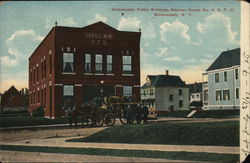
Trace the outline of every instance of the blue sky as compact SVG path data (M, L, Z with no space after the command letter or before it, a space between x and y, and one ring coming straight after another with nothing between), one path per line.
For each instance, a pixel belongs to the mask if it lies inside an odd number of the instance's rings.
M151 74L163 74L165 70L169 70L170 75L180 75L183 80L187 83L198 82L202 81L202 74L221 52L230 49L238 48L240 40L240 3L235 1L193 1L189 2L185 1L141 1L129 2L123 1L117 2L101 1L95 2L79 1L71 2L67 1L55 2L37 1L39 2L4 2L0 4L0 72L1 76L0 83L0 93L7 89L13 84L19 89L23 87L28 87L28 58L57 21L59 26L63 26L82 27L98 21L102 21L119 30L132 31L136 31L140 28L142 29L141 46L141 83L144 84L146 75ZM175 9L208 9L208 11L179 11L153 12L150 8ZM136 11L112 11L112 8L132 8ZM178 14L178 16L154 16L154 13L169 14ZM146 8L150 11L137 11L138 8Z

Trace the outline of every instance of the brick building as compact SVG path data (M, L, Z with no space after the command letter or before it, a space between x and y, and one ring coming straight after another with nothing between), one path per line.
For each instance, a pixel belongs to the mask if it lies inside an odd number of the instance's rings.
M12 85L9 89L2 94L1 93L0 102L1 113L9 113L14 112L19 113L17 112L27 111L28 103L28 89L26 88L24 88L19 91L13 86Z
M91 100L99 94L100 90L103 90L105 95L130 96L137 102L140 101L140 40L141 32L135 32L119 31L102 22L98 22L82 28L55 26L51 30L41 43L29 58L29 89L30 91L29 112L41 106L45 107L45 116L50 118L59 117L63 114L61 107L64 100L68 98L73 100L78 104Z

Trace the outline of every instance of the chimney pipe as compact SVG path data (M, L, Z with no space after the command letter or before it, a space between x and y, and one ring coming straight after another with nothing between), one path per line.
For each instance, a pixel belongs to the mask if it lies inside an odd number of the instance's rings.
M169 73L169 70L165 70L165 73L168 77Z

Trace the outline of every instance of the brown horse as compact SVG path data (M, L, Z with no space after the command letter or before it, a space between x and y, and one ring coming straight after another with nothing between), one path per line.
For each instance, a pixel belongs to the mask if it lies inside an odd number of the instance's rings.
M80 105L78 105L72 101L68 100L66 100L64 104L63 108L65 111L67 117L69 117L69 124L71 128L72 126L72 120L74 123L76 128L77 126L78 120L78 116L81 116L83 120L84 121L88 123L89 121L91 124L92 125L100 126L103 124L103 120L102 113L101 113L96 105L96 104L88 102L89 103L84 103Z

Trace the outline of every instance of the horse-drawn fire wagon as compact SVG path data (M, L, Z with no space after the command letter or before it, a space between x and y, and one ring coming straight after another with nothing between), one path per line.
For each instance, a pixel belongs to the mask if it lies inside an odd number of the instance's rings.
M96 126L101 127L104 123L108 126L112 126L116 123L116 118L120 118L119 119L122 124L127 124L127 120L128 120L127 116L130 112L130 110L136 107L139 103L132 102L131 98L127 97L113 96L109 96L107 97L102 98L104 99L98 98L98 97L92 100L82 104L78 106L74 102L69 100L65 101L63 108L65 110L66 116L69 116L70 120L70 125L72 125L72 119L74 122L76 127L77 125L78 117L81 117L83 122L87 122L85 123L90 124L93 126Z

